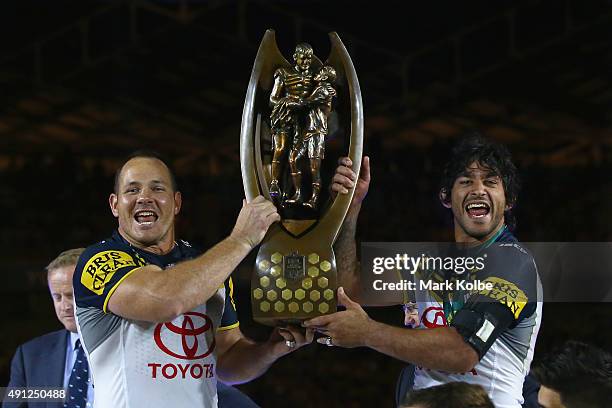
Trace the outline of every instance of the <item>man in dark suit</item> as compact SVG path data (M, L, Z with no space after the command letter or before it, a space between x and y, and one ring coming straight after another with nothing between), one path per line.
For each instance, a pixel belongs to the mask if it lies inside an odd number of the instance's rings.
M81 348L74 315L73 302L72 277L79 256L83 252L83 248L64 251L46 267L48 285L58 319L64 325L65 329L46 334L29 341L18 347L11 364L11 373L8 387L51 387L73 389L77 392L74 381L74 374L71 382L71 375L78 364L87 372L87 362ZM30 406L51 408L64 407L64 403L60 402L32 403L4 401L3 408L21 407L26 408ZM93 398L93 387L86 375L80 395L84 403L83 408L92 406ZM68 391L68 399L72 396L74 401L79 398L76 394Z

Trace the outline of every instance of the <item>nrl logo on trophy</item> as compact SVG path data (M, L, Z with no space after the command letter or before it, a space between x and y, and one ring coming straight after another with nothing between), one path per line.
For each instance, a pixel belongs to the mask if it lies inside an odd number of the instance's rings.
M329 184L339 156L349 156L358 175L361 161L363 138L363 114L360 88L352 62L345 47L336 33L330 33L331 50L325 63L316 57L312 47L306 43L298 43L289 62L277 47L274 30L267 30L259 47L248 86L242 119L240 152L243 183L247 201L261 195L275 204L281 217L281 222L271 226L259 249L251 284L251 297L254 319L263 324L276 325L288 322L296 322L323 314L335 312L337 279L335 256L332 248L350 204L353 192L332 198L329 193Z

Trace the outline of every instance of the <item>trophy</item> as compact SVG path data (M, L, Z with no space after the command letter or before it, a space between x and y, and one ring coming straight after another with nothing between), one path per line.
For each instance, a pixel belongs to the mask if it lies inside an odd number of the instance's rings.
M251 300L254 320L260 323L273 326L289 323L298 323L303 320L336 311L337 272L334 253L332 248L352 199L354 189L343 195L339 194L332 201L328 189L331 179L321 175L326 159L335 168L338 157L325 157L326 145L332 140L336 146L343 144L342 152L351 158L354 170L358 175L361 162L363 138L363 113L360 87L352 62L345 47L336 33L330 33L331 49L328 59L324 63L315 56L312 46L305 43L297 44L290 63L279 51L273 30L267 30L261 42L254 64L247 91L242 118L240 152L242 177L247 201L261 194L277 206L282 221L270 227L258 251L255 268L251 281Z

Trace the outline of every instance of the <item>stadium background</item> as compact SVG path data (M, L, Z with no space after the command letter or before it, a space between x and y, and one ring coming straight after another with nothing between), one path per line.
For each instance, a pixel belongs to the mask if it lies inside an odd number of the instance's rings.
M124 155L143 146L158 150L172 159L186 200L178 225L179 235L206 248L229 234L243 198L238 151L241 113L247 82L259 42L266 28L275 27L280 48L288 58L296 41L309 41L322 59L329 53L328 31L337 31L349 49L361 83L366 116L365 152L372 157L372 185L360 219L358 236L368 241L451 240L450 218L436 202L440 166L452 142L465 130L476 129L509 146L525 180L516 211L518 222L516 233L522 241L611 241L612 154L612 2L608 0L434 2L428 5L409 2L251 1L60 1L48 2L9 2L0 7L0 187L2 283L0 300L3 314L0 335L0 384L7 384L11 357L18 343L59 327L45 284L43 266L61 250L90 244L109 235L115 224L106 204L114 169ZM391 406L396 376L403 364L368 350L339 350L313 345L279 361L264 377L240 387L264 406ZM568 338L585 340L610 349L612 334L609 327L611 305L547 304L535 356ZM238 305L243 331L257 338L265 339L266 329L251 322L248 297L249 258L236 273ZM369 311L375 318L401 325L400 307Z

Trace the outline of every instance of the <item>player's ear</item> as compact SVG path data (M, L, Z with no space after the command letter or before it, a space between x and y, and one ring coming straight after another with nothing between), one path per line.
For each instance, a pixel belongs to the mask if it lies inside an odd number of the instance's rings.
M109 204L111 211L114 216L114 217L118 218L119 214L118 213L117 207L118 199L117 195L115 193L111 193L109 197Z
M180 211L182 204L182 194L179 192L181 191L178 191L174 193L175 208L174 209L174 215L178 215Z
M505 198L506 204L505 202L504 212L506 212L512 209L513 209L515 202L516 201L511 198L509 200L506 194Z
M439 198L441 203L444 207L449 209L451 208L451 204L450 195L445 188L441 188L439 192Z

